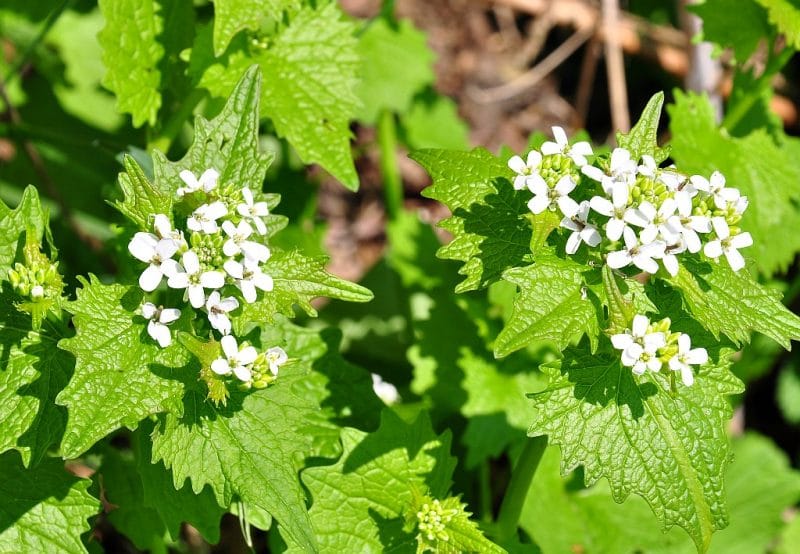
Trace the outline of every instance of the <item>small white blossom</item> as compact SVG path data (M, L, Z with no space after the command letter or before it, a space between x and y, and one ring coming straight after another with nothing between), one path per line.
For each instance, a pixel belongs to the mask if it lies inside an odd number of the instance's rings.
M607 195L611 196L614 183L624 183L626 188L634 183L637 172L637 167L635 162L631 159L629 150L622 148L615 148L611 155L609 168L607 173L596 167L588 165L582 166L581 171L588 177L600 183Z
M184 170L179 173L179 177L187 186L178 188L177 195L181 197L187 194L202 190L207 193L216 188L219 174L214 168L205 170L199 179L189 170Z
M701 240L697 233L707 233L711 231L711 222L709 217L703 216L692 215L692 203L690 194L684 191L680 191L675 194L675 199L677 206L677 214L670 219L669 225L681 235L686 244L686 248L689 252L694 253L699 252L701 248Z
M265 354L265 358L268 363L270 370L274 377L278 376L280 366L284 364L288 361L288 357L285 351L279 347L270 347Z
M243 296L248 303L256 302L257 296L256 288L268 292L272 290L274 284L271 276L264 274L259 264L252 260L245 259L243 263L233 260L229 260L224 263L224 268L230 276L237 280L237 284L242 292Z
M555 125L552 130L556 142L548 141L541 146L541 153L546 155L563 154L571 158L574 163L580 167L587 165L586 156L592 155L593 152L590 143L583 141L570 145L566 134L563 128Z
M576 183L568 176L563 176L552 189L541 178L528 184L535 196L528 203L528 207L533 214L538 214L549 208L553 208L556 204L564 214L577 212L577 203L567 195L576 187Z
M267 203L263 201L254 202L254 198L250 189L246 187L241 190L241 192L244 202L237 205L237 211L243 218L251 220L259 234L264 235L267 231L266 226L262 218L268 215L269 211Z
M31 287L30 297L34 300L39 300L43 298L45 292L43 286L38 284Z
M520 156L516 155L508 160L508 167L518 175L514 178L513 186L515 190L522 190L527 187L530 176L537 174L542 160L542 156L537 150L531 150L524 161Z
M667 245L662 241L657 240L647 244L640 243L631 227L625 227L623 235L625 246L623 250L608 253L607 262L610 267L616 269L628 266L632 263L641 270L649 273L654 274L658 271L658 265L654 258L661 258L664 254Z
M628 210L628 185L620 181L616 181L611 184L608 192L612 199L611 201L601 196L594 196L590 202L591 208L595 211L610 218L605 227L607 237L611 240L615 241L620 239L626 226L625 215Z
M211 370L220 375L229 375L232 371L235 376L243 382L247 382L251 380L252 374L250 367L258 355L256 349L252 346L247 346L240 349L235 337L231 335L227 335L221 338L221 344L224 356L217 359L211 364Z
M592 247L597 246L600 242L602 238L595 225L588 222L590 206L588 201L583 201L578 207L577 211L566 215L561 222L561 226L566 228L572 231L566 243L566 253L570 255L576 253L582 241Z
M170 239L160 239L151 233L137 232L128 245L129 252L137 259L150 265L140 274L139 285L143 290L150 292L156 289L165 275L169 277L177 271L177 262L171 259L179 247L178 243Z
M614 347L622 351L621 356L622 364L628 367L632 367L635 374L640 375L648 369L654 372L659 371L662 365L661 361L656 355L657 350L665 346L666 338L662 332L648 333L649 319L643 315L635 315L631 328L624 333L613 335L611 341Z
M222 229L229 238L223 245L223 253L227 256L234 256L242 252L246 258L259 262L263 262L270 258L270 251L268 247L257 242L247 240L253 232L252 228L245 220L241 220L237 227L230 221L225 220L222 224Z
M725 187L726 181L724 176L718 171L714 171L711 175L709 179L699 175L690 176L690 182L694 188L707 194L713 196L716 206L723 210L729 202L735 202L740 198L740 193L738 189Z
M674 199L668 198L663 201L660 207L657 210L654 205L647 201L643 201L639 206L626 214L626 221L642 228L639 234L642 243L648 244L656 240L659 236L668 242L673 242L677 240L678 236L678 230L673 228L669 222L671 217L674 215L678 205Z
M213 328L219 331L224 335L228 335L231 330L231 322L227 314L239 307L239 302L233 297L227 297L222 300L218 291L213 291L209 296L206 302L206 307L209 322Z
M705 255L711 258L716 259L724 254L733 270L738 271L745 266L745 260L738 250L752 245L753 241L749 232L740 233L731 237L729 227L725 219L721 217L712 217L712 225L718 238L707 243L704 248Z
M210 234L217 232L218 228L217 220L227 215L228 210L225 204L220 201L216 201L210 204L206 204L199 206L187 220L187 227L192 231Z
M187 289L187 293L191 304L194 308L198 308L202 307L205 301L205 293L204 289L216 289L221 288L224 284L224 273L217 271L209 271L201 272L201 267L197 254L191 250L187 250L182 257L182 266L178 266L177 270L174 274L170 275L167 283L169 287L177 289Z
M708 355L706 349L702 348L691 349L691 340L688 334L681 334L678 338L678 344L679 350L668 362L669 368L674 371L680 371L683 384L690 387L694 381L691 365L699 365L708 362Z
M180 316L180 309L157 307L149 301L142 305L141 309L143 317L149 320L147 330L150 337L157 341L163 349L170 345L172 341L170 332L167 325L177 320Z
M179 248L185 243L181 231L172 228L171 224L167 216L163 214L156 214L154 217L154 229L159 240L172 240L177 244Z
M381 376L375 373L371 374L373 385L373 390L375 393L385 404L390 405L395 404L400 398L397 389L394 385L383 380Z

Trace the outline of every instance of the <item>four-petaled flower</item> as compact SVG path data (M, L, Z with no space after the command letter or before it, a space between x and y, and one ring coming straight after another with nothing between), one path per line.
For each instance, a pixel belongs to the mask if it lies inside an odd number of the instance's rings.
M251 220L255 226L258 233L262 235L266 234L267 230L266 226L262 218L268 215L269 211L267 203L263 201L255 202L253 195L249 188L245 187L241 191L244 202L237 205L236 209L241 217Z
M705 255L714 259L718 258L724 254L733 270L738 271L745 266L745 261L742 255L738 250L752 245L753 241L749 232L745 232L731 236L729 227L726 221L723 217L713 217L712 222L713 228L718 238L709 242L705 245L704 250Z
M247 382L251 380L252 374L250 366L256 359L258 355L256 349L252 346L245 346L240 348L235 338L229 334L221 338L221 344L224 356L216 359L211 365L211 370L220 375L229 375L232 371L235 376L243 382Z
M201 271L201 266L197 254L191 250L187 250L182 257L182 266L178 266L177 271L170 275L167 283L170 288L181 289L187 289L187 293L191 304L194 308L201 308L205 302L205 293L204 289L220 289L224 284L224 273L212 270L206 271Z
M233 297L227 297L222 299L220 293L215 290L209 296L206 302L206 308L209 322L213 328L219 331L224 335L228 335L231 330L231 322L227 314L239 307L239 302Z
M243 296L248 303L256 302L257 296L256 288L268 292L272 290L274 284L271 276L264 274L257 261L245 259L243 263L233 260L229 260L225 262L224 267L228 274L236 280L238 286L242 292Z
M662 332L656 332L648 333L649 319L643 315L635 315L631 329L623 333L613 335L610 340L615 348L622 351L621 356L622 364L628 367L632 367L633 372L638 375L642 374L648 369L654 372L661 370L662 362L656 354L657 350L666 345L666 338Z
M716 205L719 209L724 209L729 202L735 202L740 198L740 193L738 189L725 187L726 181L725 177L718 171L714 171L711 175L709 179L699 175L690 176L690 182L696 190L701 191L713 197Z
M171 335L167 325L177 320L180 316L180 310L171 308L156 307L153 303L147 302L142 305L141 310L143 317L149 320L147 330L150 337L157 341L161 348L165 348L171 344Z
M692 205L690 192L680 191L675 194L675 199L677 206L677 214L671 217L669 223L670 227L677 231L683 238L686 244L686 248L690 253L695 253L701 251L701 241L697 233L709 233L711 230L711 222L709 217L698 215L692 215Z
M626 214L629 210L628 205L628 186L625 182L617 181L610 185L609 193L612 199L611 201L601 196L594 196L590 201L590 206L594 211L610 218L606 224L605 228L607 237L611 240L615 241L620 239L626 226Z
M509 159L508 163L508 167L518 175L514 178L513 185L514 189L518 190L522 190L527 187L531 176L538 174L538 170L541 164L542 156L537 150L531 150L524 161L520 156L516 155Z
M596 227L588 222L588 218L590 209L589 201L583 201L580 205L576 205L577 209L575 213L565 213L565 217L561 220L561 226L566 228L572 231L566 243L566 254L575 254L582 241L593 247L598 245L602 238Z
M566 134L563 128L559 126L553 126L552 130L555 141L548 141L542 144L541 149L541 153L545 155L563 154L569 157L577 166L581 167L587 164L586 156L589 156L593 154L591 146L588 142L584 141L570 145Z
M265 358L272 374L276 377L278 376L280 366L284 364L288 361L288 357L285 351L279 347L270 347L265 354Z
M682 383L687 386L691 386L695 380L690 366L703 364L708 361L708 355L706 349L702 348L691 349L691 338L686 334L681 334L678 338L678 352L669 360L668 365L671 370L681 372Z
M567 195L577 186L570 176L563 176L552 189L541 178L529 183L530 190L534 193L534 197L528 202L528 207L533 214L538 214L549 208L553 208L556 204L564 214L577 212L577 203Z
M629 227L625 227L623 235L625 246L623 250L611 252L607 255L607 264L612 268L617 269L625 267L632 263L641 270L649 273L654 274L658 271L658 265L653 258L660 258L665 254L666 245L663 241L657 240L647 244L642 244L636 236L635 232Z
M241 220L237 227L231 221L225 221L221 224L223 230L229 238L223 245L223 253L227 256L234 256L242 252L247 259L259 262L265 262L270 256L270 251L268 247L260 243L248 240L253 231L252 227L245 220Z
M611 195L612 188L615 183L622 183L626 185L626 192L628 185L632 185L636 177L637 167L635 162L631 159L629 150L622 148L615 148L611 156L608 172L604 172L595 166L585 165L581 168L582 173L601 184L603 189L607 194Z
M137 232L128 245L129 252L136 258L141 261L149 264L139 277L139 285L145 292L150 292L156 289L164 276L171 277L178 269L177 262L171 259L180 246L177 242L171 239L159 239L151 233Z
M219 227L216 220L224 216L229 212L227 207L222 201L216 201L210 204L204 204L200 206L193 212L192 216L187 219L187 227L191 230L197 232L202 232L208 234L216 233Z
M179 173L179 176L186 186L177 189L177 196L182 197L187 194L202 190L207 193L216 188L219 174L215 169L211 168L204 171L199 179L190 170L184 170Z
M638 208L633 209L626 213L626 221L632 224L642 228L639 234L640 239L643 244L649 244L656 240L659 236L668 242L673 242L677 240L678 236L678 230L672 227L670 223L670 218L674 215L678 205L674 199L668 198L663 201L658 209L648 201L641 202Z

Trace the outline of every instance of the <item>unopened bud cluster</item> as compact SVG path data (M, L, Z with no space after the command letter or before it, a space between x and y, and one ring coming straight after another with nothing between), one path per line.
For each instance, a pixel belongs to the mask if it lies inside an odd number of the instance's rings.
M8 271L8 279L15 291L21 296L28 298L33 302L37 302L46 299L59 297L62 289L62 280L57 268L57 264L52 262L39 252L37 246L37 257L26 256L26 263L15 263L14 267Z
M255 303L260 293L269 293L273 287L273 279L263 272L262 264L270 258L270 251L266 243L267 228L264 219L269 213L267 203L246 187L218 186L218 171L209 168L198 178L186 169L179 174L184 185L177 190L178 213L189 213L184 228L173 227L168 214L154 214L152 232L137 232L127 247L133 256L148 265L139 278L139 285L145 292L152 293L165 281L167 288L184 290L184 299L192 308L203 312L211 328L221 335L222 355L212 363L210 369L220 378L233 375L244 388L264 388L277 377L279 367L288 360L285 352L277 346L260 353L246 343L239 344L232 334L231 314L240 308L241 302ZM140 311L148 321L148 333L162 347L168 347L172 341L169 325L180 318L181 310L145 302Z
M417 513L418 527L420 534L428 541L442 541L447 542L450 538L448 533L446 527L459 512L457 509L449 508L445 508L437 498L429 502L425 502Z
M514 189L533 192L527 208L535 215L547 210L560 212L563 217L560 225L571 232L566 244L566 252L571 255L576 253L582 243L606 253L605 262L615 270L631 265L654 275L659 269L659 260L670 275L675 276L679 269L678 256L685 252L696 253L702 251L707 258L718 259L724 254L732 269L736 272L746 265L739 249L752 245L750 233L740 231L739 223L749 201L738 189L726 186L724 175L715 171L708 177L682 174L673 167L660 168L652 156L645 155L639 160L632 159L630 150L616 147L607 161L603 160L596 165L589 164L586 157L593 154L588 142L570 144L563 129L554 126L555 142L544 142L540 151L532 150L524 161L520 156L513 156L507 164L515 172ZM582 175L588 178L579 189Z

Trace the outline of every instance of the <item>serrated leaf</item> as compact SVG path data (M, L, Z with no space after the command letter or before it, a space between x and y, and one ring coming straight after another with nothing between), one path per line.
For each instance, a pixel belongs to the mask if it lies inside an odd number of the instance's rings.
M382 17L371 21L359 38L358 51L363 61L361 79L356 90L363 106L358 112L358 118L365 123L375 123L382 109L403 114L407 111L415 94L434 81L432 66L434 56L426 44L426 35L421 32L408 20L390 21Z
M742 218L741 227L752 234L754 245L744 253L753 255L760 273L770 275L787 267L800 249L800 234L786 233L785 229L800 225L800 215L795 204L800 201L800 170L794 160L793 150L777 145L765 131L756 131L743 138L733 138L715 125L712 107L705 97L689 93L685 94L675 90L675 104L668 107L674 159L682 171L710 175L713 170L719 170L725 175L728 185L737 188L750 199L750 207ZM780 242L774 239L780 235Z
M188 391L183 400L183 415L169 413L161 416L153 436L153 462L162 461L173 473L175 487L182 487L187 478L191 479L192 489L198 494L207 484L212 489L218 503L227 507L235 496L248 504L270 513L281 524L281 529L306 550L316 552L316 540L312 532L303 491L299 483L296 455L311 451L311 436L304 430L320 408L302 391L304 375L298 375L287 366L276 383L266 389L248 393L232 392L226 406L216 407L205 399L205 392L194 388Z
M307 468L302 474L302 480L311 493L313 502L309 515L322 552L416 552L416 540L413 534L403 530L405 511L413 506L413 488L422 491L430 491L431 496L444 497L449 489L456 460L450 456L450 432L436 436L426 415L419 416L413 424L406 423L391 411L383 410L380 429L370 434L351 428L345 428L342 433L343 454L335 465ZM298 552L297 546L290 543L290 552Z
M368 302L374 297L368 289L337 277L324 270L325 258L310 258L298 252L280 252L273 255L263 266L264 272L272 277L274 282L273 290L267 293L258 302L244 305L239 319L240 325L244 326L251 322L271 322L277 313L293 318L295 304L310 316L316 316L317 312L310 302L314 298L322 296L354 302Z
M796 49L800 49L800 8L797 3L791 0L755 0L768 11L769 22L777 28L779 32L785 36L788 45Z
M117 96L118 111L132 114L134 127L139 127L145 124L155 125L161 102L160 86L161 74L157 67L164 54L164 48L156 39L163 30L163 21L157 10L157 3L153 0L100 0L99 5L106 22L97 38L103 50L103 62L107 71L102 83Z
M64 409L54 404L55 397L64 387L71 377L75 363L74 357L56 346L58 341L69 334L66 322L47 319L39 330L34 331L31 326L31 316L12 307L17 298L9 292L9 286L5 282L0 290L0 304L7 307L0 323L0 355L3 361L0 371L0 421L4 422L0 428L0 453L10 449L18 450L25 465L36 464L43 458L50 446L59 441L65 428L66 416Z
M530 252L531 229L528 220L519 217L529 212L526 205L527 198L514 190L509 180L513 175L504 162L483 149L475 149L469 152L438 150L421 150L413 152L410 157L422 165L432 177L434 184L423 191L423 195L441 202L450 208L453 215L440 222L439 226L453 234L453 240L436 254L441 258L463 261L464 265L458 272L466 277L456 288L456 293L482 288L497 280L506 269L523 265Z
M562 259L551 255L537 255L534 265L509 269L503 273L503 279L518 287L518 293L515 298L512 315L497 338L494 348L495 355L501 357L542 340L554 342L559 351L576 342L585 334L589 336L594 351L600 330L595 306L585 294L582 274L587 268L570 260Z
M692 316L717 338L723 333L737 344L749 342L751 331L757 331L771 338L788 350L792 340L800 340L800 318L782 305L780 292L766 288L758 283L744 270L735 273L724 263L704 263L689 259L675 277L670 279L670 283L681 291L685 304Z
M146 319L133 314L142 302L143 294L140 289L117 284L104 285L93 275L89 281L79 277L83 287L77 291L77 299L68 305L67 310L72 313L76 332L75 336L61 341L58 346L70 352L76 357L75 371L69 383L57 396L56 403L67 408L68 418L61 451L64 458L73 458L85 451L101 438L122 426L134 429L142 418L166 410L180 410L184 386L180 379L197 373L196 363L192 362L184 349L176 343L162 350L146 333Z
M608 478L615 501L621 502L632 492L645 498L665 528L678 524L688 532L700 552L708 548L713 531L727 526L722 477L729 454L724 426L732 413L726 396L742 392L741 383L728 371L730 350L721 352L722 361L701 367L693 387L680 387L674 394L668 393L669 381L660 374L649 374L639 382L628 368L622 367L616 354L589 356L578 351L568 350L561 362L541 367L551 379L546 390L531 395L537 412L528 434L534 436L547 435L550 442L561 447L562 457L561 467L563 475L580 465L584 466L586 483L592 484L602 477Z
M219 56L223 54L234 35L240 31L246 29L253 31L259 31L262 23L265 19L277 19L284 10L294 10L302 4L299 0L214 0L214 32L213 39L215 55Z
M0 456L0 506L0 552L10 552L86 553L86 549L79 536L90 528L87 519L99 511L99 501L89 495L87 491L90 481L75 477L65 471L63 461L51 458L32 469L23 469L16 453L8 452Z
M49 219L47 211L42 208L36 188L32 186L27 186L18 205L14 210L10 210L0 201L0 206L5 209L0 212L0 279L7 280L7 269L11 267L25 243L25 234L28 228L36 230L36 238L41 242L46 223Z
M761 40L772 35L773 31L768 22L766 10L758 4L756 0L706 0L702 3L690 5L686 7L703 19L702 38L707 41L714 43L719 47L717 54L718 56L723 48L732 48L736 62L745 63L756 50Z
M124 193L124 200L115 202L114 206L122 213L138 226L140 230L150 231L152 227L152 217L157 214L164 214L171 218L172 208L172 196L157 189L150 182L139 165L131 156L125 155L123 159L124 172L118 175L118 181Z
M669 147L663 148L658 146L658 129L664 98L663 92L658 92L649 100L636 124L627 134L617 133L616 137L618 146L630 150L632 159L637 160L646 154L652 156L658 164L666 159L670 153Z

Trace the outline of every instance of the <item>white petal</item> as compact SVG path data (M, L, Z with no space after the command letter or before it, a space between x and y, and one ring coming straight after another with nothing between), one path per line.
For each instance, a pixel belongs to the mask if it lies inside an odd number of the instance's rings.
M540 149L541 153L545 155L552 155L559 154L563 151L563 147L555 142L548 141L543 143Z
M199 232L202 230L202 226L199 220L192 216L187 219L187 226L190 230L195 232Z
M569 237L566 244L566 253L571 255L576 253L581 242L580 233L578 232L572 232Z
M231 373L231 369L226 359L221 358L217 358L211 365L211 370L220 375L226 375Z
M226 297L220 301L217 305L218 309L219 309L227 313L233 311L239 307L239 302L233 297Z
M678 274L679 268L679 264L676 256L672 255L665 255L662 259L662 263L669 274L674 277Z
M653 204L647 201L642 201L638 207L639 213L644 215L644 216L648 222L652 222L656 217L658 212Z
M642 361L637 361L633 366L632 370L634 374L639 375L641 375L645 373L646 369L646 364Z
M146 301L141 307L142 316L147 319L152 319L156 312L158 308L152 303Z
M581 172L588 177L598 182L602 182L606 174L600 169L593 166L585 165L581 168Z
M156 252L161 260L166 260L172 257L177 251L180 246L178 242L172 239L168 238L159 241L156 246Z
M614 269L622 268L630 264L631 260L631 256L627 250L618 251L609 253L606 258L608 266Z
M576 186L576 184L570 176L564 176L559 180L554 188L557 193L561 196L565 196L574 190Z
M176 289L186 289L189 285L189 274L182 272L177 272L173 274L168 276L168 281L167 283L168 287Z
M246 365L250 364L257 358L258 354L256 350L253 346L248 346L239 351L237 358L241 364Z
M266 202L260 201L262 202L256 202L253 206L252 214L255 216L263 217L269 215L269 210L268 206Z
M517 175L513 181L513 188L516 190L522 190L526 188L527 184L527 176L521 175Z
M221 342L222 349L226 357L231 358L236 357L239 352L238 344L236 338L227 334L226 336L222 337Z
M206 208L204 214L207 218L211 220L215 220L220 218L224 216L228 213L228 208L222 201L216 201L211 204L205 206Z
M585 157L594 154L591 145L586 141L581 141L572 145L570 149L571 154L575 156ZM578 165L585 165L585 161L584 163Z
M254 282L250 280L241 280L238 284L244 298L246 302L251 303L255 302L257 298L257 293Z
M196 190L200 187L197 179L195 175L191 171L187 170L183 170L178 174L181 179L187 186L191 191Z
M564 145L568 144L568 139L566 134L563 128L559 126L553 126L552 131L555 141L560 145Z
M519 174L524 174L528 169L524 160L520 156L516 155L508 160L507 164L510 169L515 172Z
M623 231L623 235L625 244L628 250L635 248L639 244L634 231L629 227L626 226Z
M657 240L646 244L642 245L639 250L639 254L648 257L657 258L661 258L664 254L666 249L666 245L663 241Z
M550 203L550 198L546 195L537 195L530 199L527 205L530 211L535 214L539 214L549 207Z
M160 267L155 265L150 265L144 270L139 279L139 284L142 289L147 292L150 292L156 289L162 280L163 273Z
M730 239L730 243L734 248L739 249L747 247L752 246L753 240L749 232L745 232L734 236Z
M710 233L712 228L710 219L706 216L691 216L689 226L694 230L698 232L705 233Z
M649 318L644 315L639 314L634 317L632 324L632 331L633 335L638 337L642 337L646 334L649 323Z
M200 277L200 283L203 288L214 289L221 288L224 284L225 277L223 272L217 271L205 271Z
M199 182L202 186L205 192L209 192L214 189L217 185L217 181L219 174L215 169L211 168L204 171L199 180Z
M183 269L178 262L172 259L168 259L161 262L161 267L162 271L165 276L170 277L178 273L183 271Z
M237 229L235 225L231 221L227 220L220 224L223 230L228 236L232 238L236 235Z
M149 233L137 232L129 243L128 247L129 251L134 257L143 262L149 263L155 254L155 250L158 243L157 237Z
M714 171L711 175L709 181L712 190L716 190L721 188L725 186L726 181L724 176L718 171Z
M624 350L634 342L633 336L625 332L620 334L616 334L611 336L611 340L612 344L615 348L620 350Z
M218 305L220 301L220 292L215 290L209 294L208 298L206 302L206 309L210 310Z
M270 258L270 252L269 248L262 244L251 241L246 241L241 244L241 249L247 258L260 262L264 262Z
M169 329L165 325L151 320L148 325L148 333L153 339L157 341L161 348L165 348L171 344L171 337Z
M576 215L579 210L579 205L573 199L568 196L561 196L557 198L557 204L562 213L567 217L572 217Z
M608 216L612 216L614 213L614 207L612 203L607 199L600 196L595 196L591 198L590 203L591 208L596 212L602 215Z
M166 324L176 321L180 316L181 312L179 309L171 308L163 308L159 320L161 323Z
M710 242L705 245L703 250L705 255L710 258L714 259L718 258L722 255L723 251L721 241L715 240Z
M592 225L587 225L580 233L581 239L591 247L595 247L601 242L602 238L596 227Z
M630 208L625 211L624 218L626 222L639 227L646 227L651 220L647 218L645 214L641 210L637 208Z
M611 189L611 194L614 206L620 208L625 207L628 203L628 196L629 192L627 184L623 182L616 181L612 184Z
M252 373L250 369L242 365L239 365L233 368L234 373L237 378L244 382L250 381L252 377Z
M266 234L267 230L266 226L262 220L262 219L258 217L254 217L252 220L256 226L257 232L262 235Z
M610 160L610 166L613 172L619 169L624 165L628 164L631 160L631 156L630 151L624 148L618 147L613 150Z
M689 365L684 364L681 368L681 375L682 381L685 386L691 386L694 382L694 377L691 369Z
M622 351L621 356L621 360L624 366L633 366L640 358L643 352L643 348L639 344L635 343L631 343L626 349Z
M611 240L615 241L620 239L623 234L624 230L627 228L625 223L622 219L613 218L608 221L605 228L607 237Z
M692 185L698 190L706 192L710 192L710 185L707 179L699 175L694 175L689 178Z
M535 195L540 195L549 196L550 189L545 180L539 174L529 176L526 182L529 190Z
M190 249L183 254L182 259L182 264L187 274L193 275L199 272L200 268L199 258L195 252Z
M202 285L192 284L188 286L188 294L191 305L195 308L200 308L204 305L205 301L205 295Z
M258 273L253 276L252 281L258 288L266 292L273 290L274 283L272 277L268 275L262 273Z
M745 261L743 255L733 248L726 248L725 251L725 255L731 268L734 271L738 271L742 269L745 265Z
M231 330L231 323L229 319L226 315L214 312L208 313L208 318L209 322L213 328L218 330L222 334L228 336Z
M644 345L644 350L649 353L653 353L660 348L663 348L666 344L666 338L663 332L657 332L655 333L649 333L645 335L643 339Z
M712 217L712 224L715 232L720 240L724 240L730 236L730 232L729 227L726 221L723 217Z
M532 169L537 168L540 166L542 159L542 155L536 150L531 150L528 154L526 160L527 166Z
M687 249L690 253L694 253L699 252L702 247L700 239L698 235L694 230L690 229L684 229L682 235L686 243Z
M579 231L584 227L580 224L572 219L565 217L560 221L560 226L568 229L572 231Z
M641 230L639 234L640 240L642 244L648 245L654 242L658 234L658 227L652 224L649 224Z
M691 364L698 365L707 363L708 359L708 354L705 348L695 348L687 353L685 357L686 361Z
M214 219L209 221L203 221L200 226L203 233L208 234L215 234L218 230L218 225Z
M251 191L248 187L245 187L241 189L241 193L243 198L245 202L248 206L252 206L253 204L253 199L254 201L253 195Z
M243 276L243 272L244 268L242 264L234 260L227 260L223 265L223 267L228 274L232 277L236 279L241 279Z
M651 258L641 254L634 256L632 260L635 266L644 271L648 273L653 274L657 273L658 269L658 264Z
M646 364L648 369L653 372L657 372L661 369L662 365L662 361L655 357L651 357Z
M223 253L227 256L231 257L236 255L241 251L240 246L232 239L228 239L223 245Z
M156 214L154 217L154 228L159 237L164 238L170 236L172 232L172 228L167 216L163 214Z

